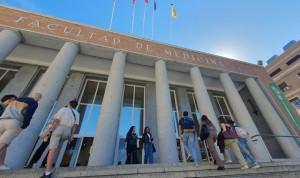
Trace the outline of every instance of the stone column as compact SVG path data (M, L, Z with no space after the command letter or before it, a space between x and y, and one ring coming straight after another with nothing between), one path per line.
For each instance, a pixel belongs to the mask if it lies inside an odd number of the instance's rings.
M116 52L113 59L105 92L100 116L95 135L93 142L91 154L89 160L88 166L104 166L113 165L116 143L118 135L118 132L120 116L122 101L123 88L125 67L126 65L126 54L122 52Z
M38 70L38 66L24 66L20 68L20 69L16 74L14 78L9 82L1 92L0 97L1 98L5 95L10 94L14 94L19 97L20 96L21 96L28 85L32 79L35 75Z
M151 133L154 138L153 143L155 145L156 151L153 155L153 159L154 163L159 163L159 155L158 130L157 117L156 104L156 100L155 95L156 97L155 84L153 83L147 83L146 86L146 101L145 107L146 105L145 116L145 126L149 126L151 130Z
M164 60L160 60L155 63L156 92L156 101L157 113L158 133L158 137L160 156L159 154L160 163L179 163L178 155L176 139L176 134L174 126L174 121L172 111L171 99L169 86L168 79L166 64Z
M208 93L203 79L199 69L198 67L193 67L190 69L190 73L192 81L196 99L198 105L198 109L199 109L201 115L205 115L212 121L216 128L218 133L220 130L220 126L215 113Z
M240 127L245 129L249 132L250 136L251 136L255 135L260 133L259 132L248 111L244 103L228 73L222 73L219 77L222 84L224 88L225 92L226 95L232 110L233 110L235 117ZM270 161L270 158L268 157L268 153L266 149L263 144L264 144L261 139L258 139L258 141L254 143L251 140L250 148L251 153L255 158L258 161Z
M35 90L31 93L40 92L43 96L39 103L39 106L34 115L28 128L22 131L19 136L17 136L9 147L7 153L6 164L10 167L15 169L22 168L25 164L44 125L48 115L62 88L65 82L70 70L73 63L78 52L78 46L75 44L70 42L66 42L48 68L46 72L40 81L36 85ZM16 162L16 158L18 158Z
M186 89L179 87L177 87L176 91L178 102L179 108L179 112L181 116L183 112L186 111L189 113L189 117L193 119L194 121L194 122L198 122L198 120L195 120L193 118L190 103L188 97L188 95ZM200 148L199 143L197 138L197 141L195 143L196 150L198 158L199 161L202 162L202 156L200 150ZM195 126L199 124L195 123L194 123ZM197 137L198 137L198 135L194 135ZM199 119L198 117L197 119Z
M265 119L273 133L273 134L278 135L291 135L276 111L275 110L261 89L253 78L249 78L245 80L246 85ZM277 139L281 147L285 154L288 158L299 159L300 157L300 149L298 145L294 139L290 138L278 137Z
M20 35L16 32L9 30L4 30L0 32L0 64L3 63L3 62L10 53L14 50L16 46L20 43L21 39Z

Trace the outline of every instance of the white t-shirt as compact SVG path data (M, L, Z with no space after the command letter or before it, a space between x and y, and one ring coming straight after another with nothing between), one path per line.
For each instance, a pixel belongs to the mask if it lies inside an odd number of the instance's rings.
M76 122L74 116L71 110L71 108L63 107L65 108L61 108L53 117L54 119L58 119L60 120L59 124L69 127L73 127L74 123L75 124L79 125L80 114L76 111L78 110L72 109L75 115L76 119Z

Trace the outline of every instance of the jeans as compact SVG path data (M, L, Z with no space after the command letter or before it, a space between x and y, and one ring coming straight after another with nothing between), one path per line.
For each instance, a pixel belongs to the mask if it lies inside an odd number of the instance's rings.
M194 162L197 163L199 162L195 146L195 137L194 133L183 133L182 136L184 146L185 150L186 151L188 155L192 155L193 159L194 157Z
M255 163L256 161L248 150L247 148L250 144L247 139L248 138L239 138L238 141L239 143L238 144L240 148L241 152L242 153L244 157L248 157L252 163Z
M153 150L152 143L145 143L144 148L145 155L144 158L144 164L147 164L148 157L149 159L149 164L152 164L153 162Z

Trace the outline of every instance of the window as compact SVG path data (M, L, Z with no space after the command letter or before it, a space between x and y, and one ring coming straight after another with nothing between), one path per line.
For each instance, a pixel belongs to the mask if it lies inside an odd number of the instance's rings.
M300 99L297 97L294 98L290 100L289 100L296 109L300 109Z
M284 82L278 85L279 88L283 93L292 88L288 85L286 84L288 83Z
M296 61L300 58L300 55L298 55L296 56L290 60L286 63L288 66L295 62Z
M281 70L279 67L278 69L277 69L269 75L271 76L269 77L272 77L279 73Z
M218 112L219 110L219 115L224 117L225 119L229 119L233 120L233 119L230 112L228 105L225 99L225 97L221 96L213 96L215 102L217 106Z
M2 91L4 87L8 84L10 80L14 78L14 77L17 72L18 71L14 69L0 68L0 92Z

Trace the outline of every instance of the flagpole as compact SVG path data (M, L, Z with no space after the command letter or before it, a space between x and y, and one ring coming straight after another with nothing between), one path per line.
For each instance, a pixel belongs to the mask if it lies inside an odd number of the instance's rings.
M154 27L154 15L155 11L154 7L155 3L154 5L155 1L154 0L153 7L153 14L152 27L152 41L153 39L153 35L154 31L153 33L154 29L153 31Z
M114 12L115 4L115 0L114 2L113 9L111 19L109 30L111 30L111 27L113 19Z
M172 18L173 20L172 11L174 9L171 8L171 29L170 39L170 43L172 43ZM171 7L174 7L173 6L173 4L171 4Z
M133 35L134 19L135 9L135 4L134 3L133 15L132 24L131 35Z
M144 30L145 18L146 8L146 4L145 2L144 15L143 26L143 28L142 39L144 35Z

